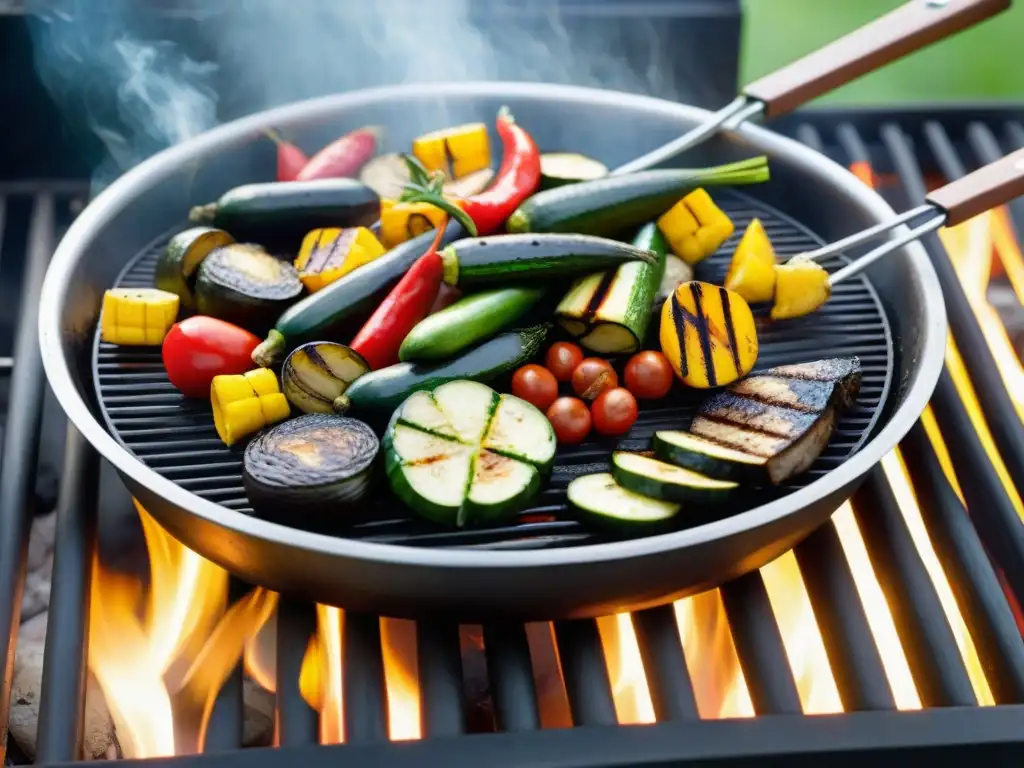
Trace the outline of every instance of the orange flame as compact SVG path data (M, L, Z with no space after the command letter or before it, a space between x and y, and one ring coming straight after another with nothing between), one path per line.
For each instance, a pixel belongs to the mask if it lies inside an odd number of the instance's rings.
M416 644L416 625L413 621L385 618L380 623L383 660L388 702L389 738L393 740L421 739L419 689Z
M655 721L653 707L632 621L628 612L599 618L597 624L605 656L618 722L624 724L651 723Z

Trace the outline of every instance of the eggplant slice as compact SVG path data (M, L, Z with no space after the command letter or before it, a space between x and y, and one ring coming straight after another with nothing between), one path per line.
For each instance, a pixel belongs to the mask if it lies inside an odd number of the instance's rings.
M861 369L859 358L853 357L825 359L801 364L780 366L749 376L710 398L701 405L690 429L691 433L714 443L764 459L770 482L777 485L808 469L828 444L841 411L853 405L860 387Z

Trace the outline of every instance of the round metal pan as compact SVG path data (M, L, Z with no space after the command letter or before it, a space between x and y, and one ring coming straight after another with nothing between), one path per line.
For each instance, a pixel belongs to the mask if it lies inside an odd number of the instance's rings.
M237 184L265 179L274 151L261 132L272 125L312 145L362 124L388 126L391 148L407 146L413 136L442 124L489 118L506 103L545 149L570 148L616 165L667 141L710 117L706 111L651 98L580 88L526 84L451 84L425 91L414 87L384 88L300 103L233 122L160 154L133 169L96 198L73 224L55 254L41 297L40 332L45 367L52 387L76 428L116 467L133 495L174 535L191 548L254 584L355 610L410 617L445 614L469 621L488 618L545 619L599 615L657 604L710 587L761 566L794 545L833 513L874 465L895 446L923 410L943 363L945 320L940 289L924 251L913 243L873 265L866 276L877 292L878 312L891 330L890 388L875 391L878 429L851 455L781 498L707 525L640 539L521 550L397 545L315 533L270 523L201 496L165 477L123 446L106 428L92 371L94 334L102 292L131 271L129 262L181 224L182 213ZM769 155L773 181L747 190L751 204L803 225L797 230L831 240L894 217L891 207L843 168L796 143L752 124L722 133L686 156L686 165L699 166L762 153ZM826 340L816 358L830 354Z

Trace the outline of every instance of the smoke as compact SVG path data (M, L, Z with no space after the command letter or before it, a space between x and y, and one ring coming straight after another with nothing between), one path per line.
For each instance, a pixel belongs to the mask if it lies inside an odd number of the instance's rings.
M379 85L476 80L520 80L579 84L679 97L665 62L666 52L652 20L631 21L610 33L605 23L600 34L571 33L559 3L549 0L207 0L203 3L180 0L31 0L37 66L44 83L66 114L83 123L102 141L110 158L95 174L102 184L160 149L189 138L225 120L295 100ZM647 57L626 64L624 49Z

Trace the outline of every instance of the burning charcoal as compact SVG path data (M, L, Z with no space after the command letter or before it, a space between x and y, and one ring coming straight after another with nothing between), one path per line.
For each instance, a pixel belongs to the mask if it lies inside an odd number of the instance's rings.
M25 622L47 611L50 594L50 579L52 570L56 512L51 513L33 519L31 530L28 557L26 582L22 600L21 613L21 621Z

